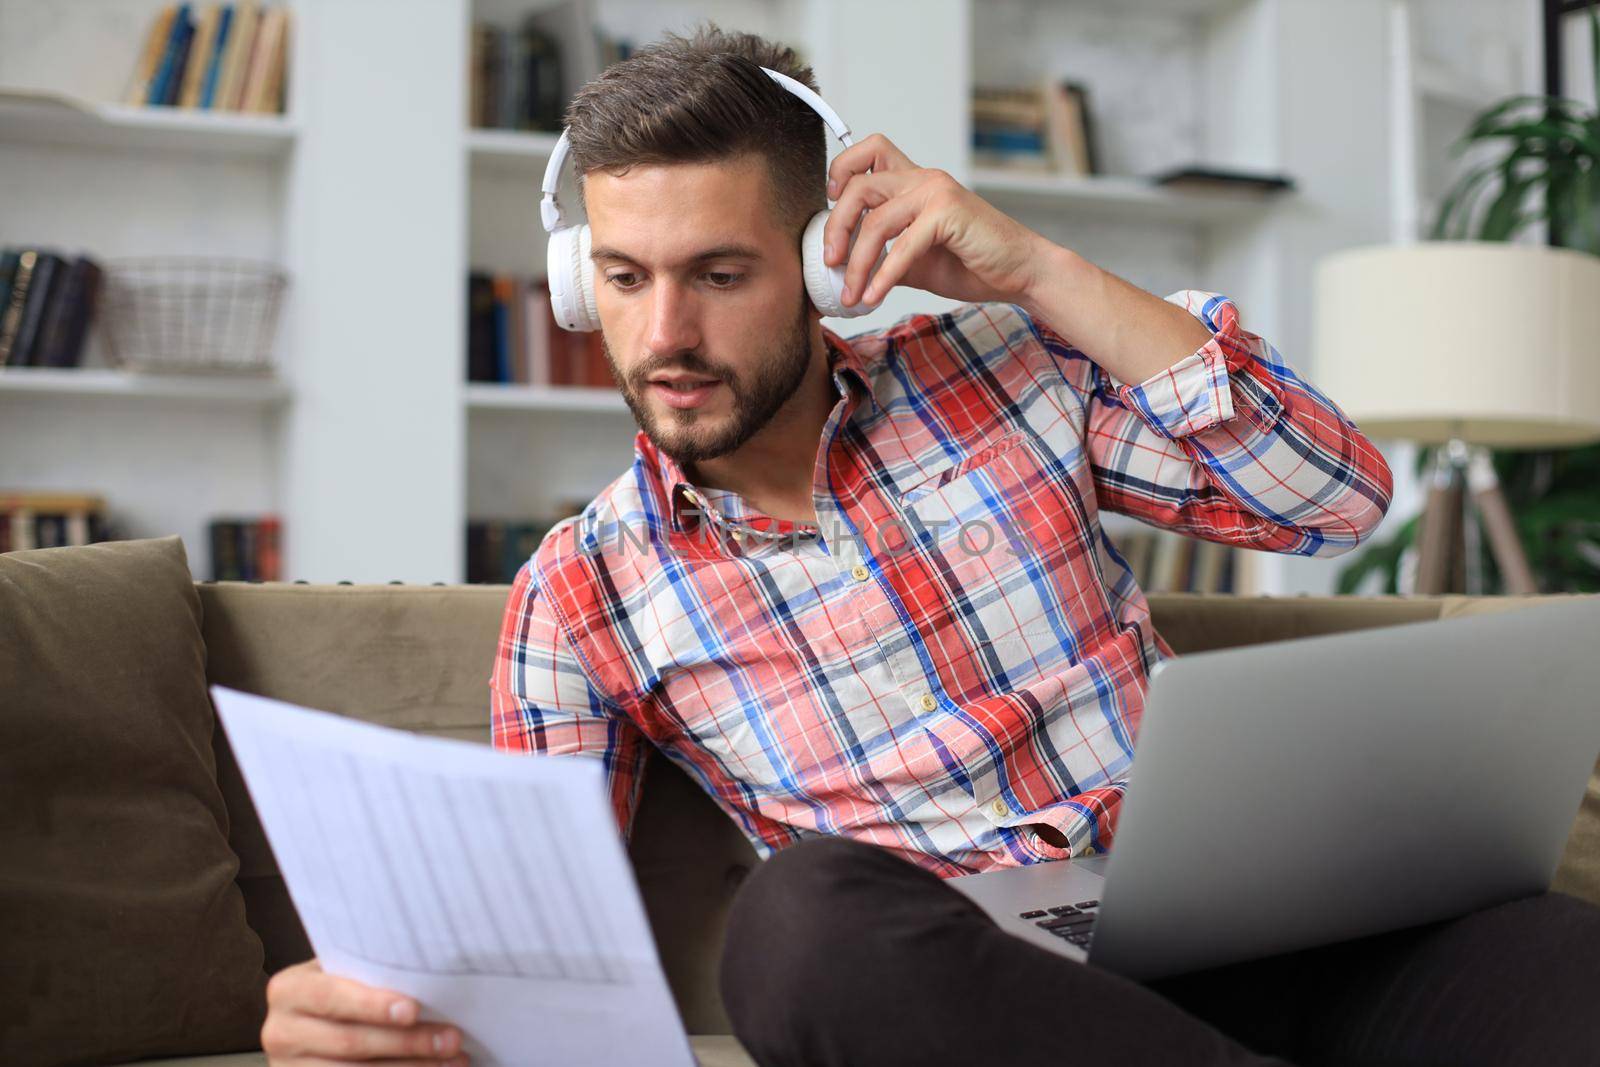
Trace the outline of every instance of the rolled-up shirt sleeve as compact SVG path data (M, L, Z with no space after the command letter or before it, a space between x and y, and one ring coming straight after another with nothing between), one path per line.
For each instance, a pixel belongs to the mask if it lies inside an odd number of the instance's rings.
M1272 552L1325 557L1351 551L1379 525L1392 499L1392 474L1382 454L1331 399L1296 372L1270 343L1242 326L1236 304L1224 295L1184 289L1164 298L1188 309L1212 332L1212 339L1165 370L1139 383L1122 382L1039 323L1045 343L1074 366L1068 378L1080 382L1087 411L1086 442L1101 508L1201 538Z

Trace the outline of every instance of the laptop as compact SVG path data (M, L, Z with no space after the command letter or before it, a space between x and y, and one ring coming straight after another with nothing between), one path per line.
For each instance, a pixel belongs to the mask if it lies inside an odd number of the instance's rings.
M1174 657L1152 670L1127 793L1111 854L956 877L948 882L984 908L1004 929L1039 946L1142 981L1446 919L1548 889L1600 748L1600 598L1589 595L1481 616L1409 624Z

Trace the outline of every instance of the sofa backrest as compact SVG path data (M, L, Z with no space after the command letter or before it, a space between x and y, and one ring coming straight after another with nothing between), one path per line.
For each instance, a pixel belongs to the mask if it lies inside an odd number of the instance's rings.
M490 677L509 586L387 586L200 583L210 682L394 727L488 743ZM730 1030L717 993L716 970L726 913L738 884L756 861L755 853L736 827L686 775L660 756L651 757L630 853L668 979L690 1033L725 1033ZM1490 607L1517 606L1504 598L1426 597L1237 597L1190 594L1154 594L1149 597L1155 627L1178 654L1362 628L1409 623ZM230 839L241 860L240 882L252 926L261 934L271 972L312 954L220 729L216 735L219 771L232 822Z

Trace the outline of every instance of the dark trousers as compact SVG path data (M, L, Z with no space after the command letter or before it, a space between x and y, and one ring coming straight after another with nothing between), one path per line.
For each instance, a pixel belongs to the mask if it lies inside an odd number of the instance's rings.
M1375 1065L1600 1065L1600 907L1555 893L1494 907L1460 919L1143 985L1049 952L1002 932L983 912L938 877L883 850L840 838L821 838L790 847L757 868L734 901L721 969L721 992L738 1038L763 1067L1035 1064L1160 1065L1370 1064Z

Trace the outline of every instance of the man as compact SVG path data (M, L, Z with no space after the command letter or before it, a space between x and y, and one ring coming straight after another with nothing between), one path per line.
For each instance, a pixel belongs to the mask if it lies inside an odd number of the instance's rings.
M722 990L739 1036L762 1063L1263 1063L1353 1049L1388 1062L1509 1062L1507 1050L1545 1057L1579 1048L1598 968L1549 962L1552 944L1600 945L1596 911L1557 896L1451 923L1443 932L1358 943L1144 988L1002 934L940 877L1090 854L1111 846L1152 663L1170 654L1126 565L1098 524L1101 508L1230 545L1326 557L1350 550L1380 523L1393 487L1384 459L1342 412L1243 324L1232 300L1192 290L1159 300L1032 232L876 135L841 153L826 171L822 123L759 71L763 65L813 84L789 50L712 30L649 47L584 88L569 110L569 134L591 224L597 307L614 373L641 428L632 467L544 542L514 582L491 686L494 743L503 749L601 759L620 827L630 829L651 747L693 775L770 860L746 883L731 919ZM452 1027L416 1026L413 1001L320 974L314 961L274 978L264 1042L277 1063L301 1056L454 1059L461 1039ZM830 196L838 199L825 234L829 264L847 264L845 303L873 303L901 283L966 302L959 309L846 340L822 328L802 282L800 232ZM1387 1013L1378 1002L1390 982L1407 1008ZM1218 812L1218 848L1229 847L1226 812Z

